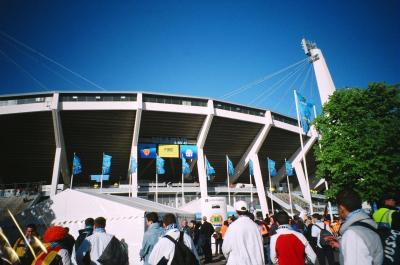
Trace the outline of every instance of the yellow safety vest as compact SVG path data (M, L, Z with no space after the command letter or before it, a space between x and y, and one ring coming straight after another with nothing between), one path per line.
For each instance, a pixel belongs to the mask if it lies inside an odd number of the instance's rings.
M378 227L385 228L391 228L392 218L392 213L396 211L395 210L391 210L387 208L380 208L373 214L373 218L376 223L377 221Z

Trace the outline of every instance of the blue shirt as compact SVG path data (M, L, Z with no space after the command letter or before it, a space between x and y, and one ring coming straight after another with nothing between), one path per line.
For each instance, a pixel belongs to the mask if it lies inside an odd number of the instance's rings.
M161 227L160 227L159 223L154 223L149 226L147 230L144 234L142 245L142 247L139 254L140 254L141 259L145 260L144 261L144 265L148 265L148 259L153 248L160 238L164 235L164 231L166 231Z

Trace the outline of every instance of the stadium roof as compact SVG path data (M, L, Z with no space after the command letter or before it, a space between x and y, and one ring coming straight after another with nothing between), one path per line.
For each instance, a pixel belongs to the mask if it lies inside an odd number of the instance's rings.
M235 165L240 166L242 161L266 124L268 117L272 118L272 126L259 148L258 155L263 176L268 175L265 163L267 156L276 161L277 170L282 167L285 158L289 159L300 147L297 119L263 109L207 98L156 93L124 91L120 92L102 91L92 92L51 91L24 94L0 95L0 159L2 166L0 173L0 183L10 183L40 181L50 183L58 155L57 149L66 160L61 159L60 167L64 180L71 170L73 153L78 153L82 161L83 173L73 180L78 183L88 183L89 175L101 173L101 161L103 152L113 155L111 181L127 181L130 154L132 150L135 126L139 126L138 142L158 141L179 138L190 144L197 144L202 130L207 132L204 144L204 153L217 172L214 182L224 182L226 178L225 156L228 155ZM166 174L163 181L179 182L181 174L181 162L177 159L166 159ZM142 159L139 163L139 181L154 181L155 169L155 161ZM248 182L248 170L243 168L237 178L236 182ZM204 128L207 116L213 116L209 128ZM196 163L192 163L192 172L196 179L198 173ZM309 163L308 167L309 173L314 171L315 163ZM136 120L138 110L140 121ZM304 139L310 136L303 135Z

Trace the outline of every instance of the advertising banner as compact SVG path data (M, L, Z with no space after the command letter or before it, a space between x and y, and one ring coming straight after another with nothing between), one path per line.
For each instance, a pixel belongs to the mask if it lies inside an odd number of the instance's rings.
M169 158L179 158L179 146L177 145L160 145L162 144L158 145L158 154L160 157Z
M190 159L197 159L197 146L195 145L182 145L181 144L180 149L181 158Z
M157 153L156 152L156 144L139 144L138 146L139 154L140 158L156 158Z
M91 181L101 182L101 178L104 181L108 181L110 176L111 175L91 175Z

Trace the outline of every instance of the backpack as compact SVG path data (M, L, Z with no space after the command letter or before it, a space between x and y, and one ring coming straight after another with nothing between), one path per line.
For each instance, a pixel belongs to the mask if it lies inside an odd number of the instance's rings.
M369 229L379 235L380 240L384 251L384 259L383 264L397 264L399 258L399 254L395 252L396 246L392 246L396 244L395 242L390 242L390 240L386 240L392 235L392 230L385 227L378 227L378 229L376 229L370 225L366 223L359 221L352 224L350 225L353 226L361 226ZM392 251L388 251L387 248L392 248ZM396 234L396 232L393 233Z
M329 246L329 242L325 240L325 237L334 235L326 229L326 224L324 224L324 228L322 228L315 224L315 226L321 230L320 235L320 240L319 242L322 247Z
M97 261L101 264L104 265L116 265L114 264L123 265L128 265L129 261L126 243L122 240L123 241L119 241L114 235L111 240Z
M167 235L165 237L172 241L175 245L175 250L171 265L197 265L199 264L197 260L195 255L193 253L184 243L183 236L184 238L184 232L180 231L180 235L178 240L174 240L171 236Z

